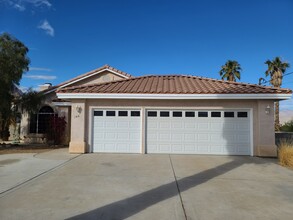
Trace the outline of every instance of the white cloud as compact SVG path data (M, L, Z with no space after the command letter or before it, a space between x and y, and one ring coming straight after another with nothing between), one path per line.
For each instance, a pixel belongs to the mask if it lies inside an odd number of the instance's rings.
M36 80L53 80L57 78L56 76L44 75L25 75L22 77Z
M21 1L25 1L32 4L36 7L39 7L44 5L48 7L49 8L53 5L47 0L23 0Z
M49 0L3 0L1 1L7 4L11 7L20 11L22 11L26 10L26 6L30 6L36 8L46 7L47 8L51 8L52 5Z
M31 67L30 66L29 71L42 71L51 72L52 70L53 69L38 67Z
M42 24L38 26L39 29L43 29L46 33L47 34L52 37L54 37L54 29L49 23L47 20L45 20L41 23Z
M24 5L16 4L14 4L13 7L18 10L20 11L24 11L26 9Z

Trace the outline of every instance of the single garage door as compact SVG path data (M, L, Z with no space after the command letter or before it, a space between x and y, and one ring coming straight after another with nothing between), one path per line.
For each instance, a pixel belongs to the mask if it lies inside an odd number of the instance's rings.
M95 109L93 113L93 152L123 153L141 153L141 114L140 110L132 110L100 109Z
M250 110L148 110L146 116L147 120L146 145L146 149L147 153L189 154L203 154L226 155L251 155L251 141Z

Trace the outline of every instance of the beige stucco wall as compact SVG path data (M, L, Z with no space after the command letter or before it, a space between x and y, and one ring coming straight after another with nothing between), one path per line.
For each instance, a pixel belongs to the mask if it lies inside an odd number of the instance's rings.
M253 156L276 156L275 136L274 129L274 123L273 100L194 100L109 100L105 99L103 100L79 100L73 101L72 114L74 116L74 106L79 105L83 107L85 111L78 117L72 117L71 126L71 133L70 152L81 153L91 151L91 141L92 137L91 130L91 126L92 110L93 108L106 107L113 108L126 107L136 107L141 108L143 111L147 108L173 108L182 109L186 108L199 109L199 108L206 109L222 109L226 108L235 109L251 109L253 124L252 136L253 142ZM271 111L269 115L265 114L265 109L268 105L271 107ZM144 153L145 145L144 136L145 132L143 130L142 151Z
M86 140L86 124L88 123L86 111L86 105L84 100L74 100L72 101L71 110L71 139L69 143L69 152L72 153L85 153L87 149Z
M275 145L275 138L274 117L274 102L272 101L268 101L264 100L262 101L258 101L257 104L257 110L258 108L256 120L256 125L254 129L255 136L255 140L257 144L255 150L255 154L259 156L277 156L277 149ZM265 114L265 110L267 106L270 106L270 114ZM257 131L255 130L258 129Z

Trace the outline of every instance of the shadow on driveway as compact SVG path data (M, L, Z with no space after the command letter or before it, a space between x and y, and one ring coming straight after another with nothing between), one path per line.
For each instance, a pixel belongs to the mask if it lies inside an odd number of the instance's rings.
M234 160L218 166L201 172L181 179L177 181L178 183L175 181L158 187L139 194L104 206L76 216L69 218L70 219L125 219L136 214L145 209L153 205L170 198L178 195L178 191L173 189L176 188L177 183L180 187L180 192L182 192L197 186L234 169L241 166L246 163L265 163L265 161L258 161L248 162L253 161L247 158L240 158L234 159Z

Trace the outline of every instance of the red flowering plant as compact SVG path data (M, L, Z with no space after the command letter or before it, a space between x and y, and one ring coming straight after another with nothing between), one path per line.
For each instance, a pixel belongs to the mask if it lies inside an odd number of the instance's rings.
M53 142L54 146L55 145L61 144L64 138L64 136L66 125L67 124L65 118L66 117L61 117L56 114L54 114L49 118L48 125L47 136L48 140Z

